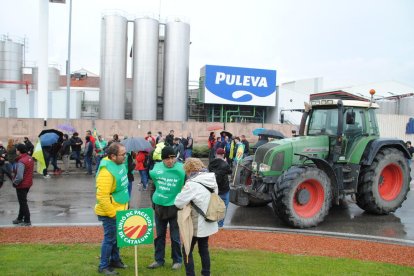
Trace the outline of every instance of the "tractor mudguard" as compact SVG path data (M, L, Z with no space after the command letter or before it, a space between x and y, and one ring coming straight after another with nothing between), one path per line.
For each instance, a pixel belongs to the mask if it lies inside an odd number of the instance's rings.
M405 145L404 141L396 139L393 139L382 138L374 140L373 140L368 143L362 156L361 163L363 165L367 165L367 166L371 165L375 157L380 149L385 148L395 148L401 151L407 159L411 159L410 153L409 152Z

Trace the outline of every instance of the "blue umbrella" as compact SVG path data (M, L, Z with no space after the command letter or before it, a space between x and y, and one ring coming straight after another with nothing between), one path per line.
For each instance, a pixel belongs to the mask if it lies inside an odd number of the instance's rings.
M253 130L253 134L258 136L259 135L280 139L282 139L286 138L280 131L272 129L260 128L256 128L258 129Z
M260 132L266 129L264 128L257 128L252 131L253 135L257 136L260 135Z
M51 132L43 134L39 137L40 139L41 146L49 146L58 142L60 136L55 133Z
M141 137L136 138L132 137L130 138L124 139L124 140L120 142L125 146L127 152L128 152L135 151L133 152L145 151L150 152L152 149L152 147L150 143L145 139Z

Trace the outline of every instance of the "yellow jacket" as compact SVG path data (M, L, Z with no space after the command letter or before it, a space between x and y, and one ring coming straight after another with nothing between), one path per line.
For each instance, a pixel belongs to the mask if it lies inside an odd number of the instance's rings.
M100 170L97 176L96 183L96 198L95 213L100 216L106 216L112 218L116 216L116 211L123 210L128 210L128 203L124 204L117 203L114 199L111 194L115 191L116 185L116 180L108 170L104 167L100 169Z

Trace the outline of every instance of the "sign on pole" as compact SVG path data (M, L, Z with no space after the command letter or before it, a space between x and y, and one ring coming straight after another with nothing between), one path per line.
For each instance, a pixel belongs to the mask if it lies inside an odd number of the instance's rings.
M152 208L142 208L144 209L131 210L119 211L116 213L117 233L117 241L118 247L133 246L143 244L153 244L154 238L153 234L154 222L154 216Z

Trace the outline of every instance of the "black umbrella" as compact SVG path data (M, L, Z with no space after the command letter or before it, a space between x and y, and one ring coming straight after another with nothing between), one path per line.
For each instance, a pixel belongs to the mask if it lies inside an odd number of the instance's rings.
M223 136L229 136L227 137L232 138L232 133L231 133L227 131L221 131L220 134L221 136L225 135Z
M280 131L272 129L256 129L252 132L256 135L260 135L273 138L282 139L286 138Z
M42 146L46 146L51 145L55 143L61 143L63 140L63 134L61 131L54 129L45 129L47 130L42 130L40 134L38 136L40 139ZM41 138L43 137L44 139Z

